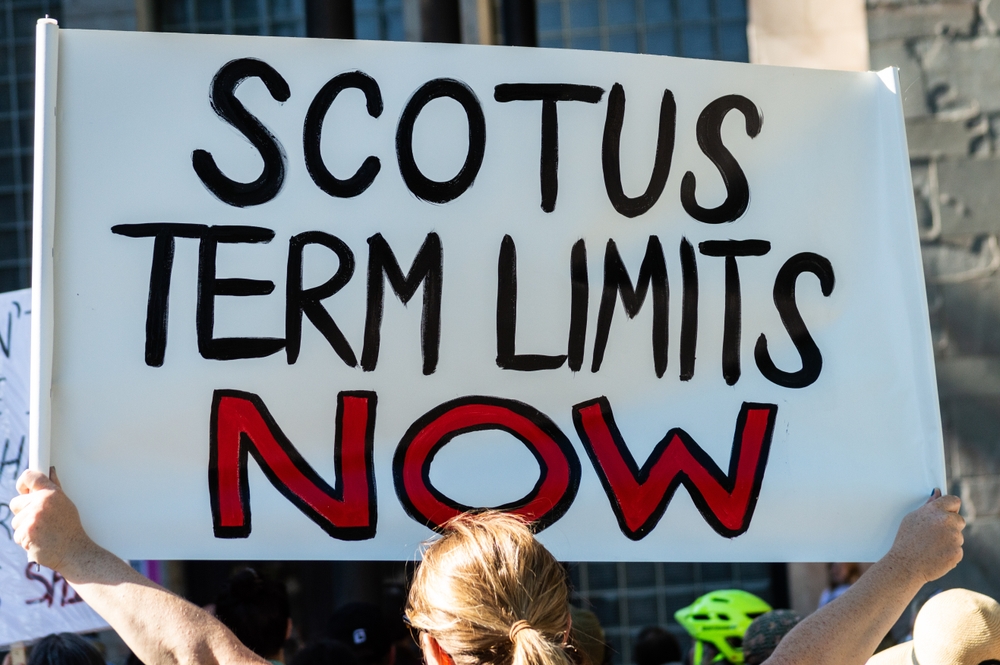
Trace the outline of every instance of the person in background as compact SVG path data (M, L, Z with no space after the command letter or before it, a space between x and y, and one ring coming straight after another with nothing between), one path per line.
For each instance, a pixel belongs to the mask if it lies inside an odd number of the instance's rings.
M653 625L641 629L632 647L632 659L635 665L659 665L679 663L683 657L682 650L675 636L666 629Z
M262 577L252 568L245 568L233 574L215 602L215 615L241 642L258 655L276 665L284 664L284 645L291 633L292 628L288 596L284 586Z
M733 665L743 665L742 643L745 632L754 619L772 610L771 606L756 595L736 588L710 592L698 598L689 606L678 610L674 617L695 641L691 661L692 665L704 665L723 662Z
M396 650L391 638L389 625L380 609L374 604L362 602L352 602L337 608L331 617L329 637L349 647L360 665L395 665Z
M862 572L859 563L830 563L828 566L828 585L821 594L818 604L818 608L824 606L844 593L853 584L860 578Z
M336 640L325 639L310 644L299 650L291 660L289 665L359 665L359 661L350 647Z
M918 613L914 624L913 639L875 654L866 665L997 665L1000 661L1000 604L990 597L965 589L951 589L937 594L928 600Z
M744 661L744 665L760 665L772 654L782 638L789 632L801 621L802 617L796 611L785 609L778 609L766 613L754 619L746 630L743 639L742 649Z
M571 625L569 641L583 660L583 665L606 665L611 662L610 655L610 650L607 645L605 633L596 615L591 611L570 605L569 609L571 620Z
M443 526L443 535L427 547L410 588L405 616L417 633L427 665L573 665L568 642L570 623L566 571L534 537L528 525L514 515L500 513L463 514ZM95 543L84 530L76 507L61 489L57 477L27 469L18 480L19 496L12 498L14 540L27 551L29 559L59 572L89 605L103 617L147 665L194 663L237 665L264 665L265 661L245 647L213 616L140 575L121 559ZM962 558L964 518L959 515L960 499L935 490L925 505L904 516L890 550L839 599L804 619L782 640L766 665L864 665L882 638L923 585L949 572Z
M73 633L59 633L49 635L43 638L31 648L27 663L29 665L106 665L99 651L87 640Z
M133 653L129 652L129 654L125 661L125 665L146 665Z

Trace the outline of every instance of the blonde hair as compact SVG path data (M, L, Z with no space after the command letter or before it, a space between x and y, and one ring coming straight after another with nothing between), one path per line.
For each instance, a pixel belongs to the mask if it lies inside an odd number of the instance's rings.
M458 516L445 525L445 534L427 548L414 577L407 602L406 615L411 626L432 636L457 665L574 665L567 651L566 637L569 627L568 592L565 571L552 555L536 540L523 520L509 514L487 512Z

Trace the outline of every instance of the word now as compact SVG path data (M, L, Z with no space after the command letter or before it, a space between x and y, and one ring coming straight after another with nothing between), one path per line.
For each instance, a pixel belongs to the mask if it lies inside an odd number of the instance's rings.
M257 394L218 389L212 398L209 479L214 532L217 538L247 538L251 532L248 460L252 455L275 488L334 539L365 540L376 536L377 508L373 452L377 397L373 391L342 392L338 395L334 446L335 476L332 486L319 476L292 445ZM671 429L639 468L616 425L609 400L602 396L573 406L574 426L603 486L622 532L632 540L641 540L657 525L680 484L685 487L708 524L723 537L737 537L748 530L761 487L777 413L777 405L744 403L737 418L728 473L724 473L711 458L683 429ZM572 444L551 419L529 405L515 400L485 396L471 396L444 402L415 421L404 434L393 456L393 476L396 493L409 517L436 530L458 514L479 509L451 500L431 484L430 468L435 455L456 436L473 431L501 430L521 441L538 461L541 476L527 496L496 508L526 517L538 531L563 517L577 495L582 467Z
M396 155L400 173L409 191L422 200L440 204L456 199L472 186L483 162L487 141L485 116L479 98L468 85L455 79L441 78L428 81L415 91L403 108L395 131ZM292 96L289 85L277 70L259 59L243 58L228 62L214 75L210 90L210 104L219 117L241 132L260 154L264 164L260 175L251 182L233 181L221 171L211 153L198 148L192 152L192 167L207 189L220 200L236 208L265 204L280 193L287 169L286 151L280 142L235 96L236 88L247 78L261 79L273 99L282 104ZM690 170L683 175L679 196L686 213L700 222L715 224L734 221L745 213L751 197L745 173L721 139L722 122L730 111L739 111L744 117L746 134L754 139L762 128L762 113L750 99L733 93L710 102L700 114L695 127L698 145L719 171L727 191L726 199L716 208L704 208L696 201L696 177ZM672 90L664 90L661 101L654 163L646 191L637 197L626 196L622 187L620 143L626 104L624 86L615 82L608 97L601 156L605 185L610 202L619 214L631 218L644 214L659 200L668 178L675 143L677 108ZM367 156L353 175L341 180L330 173L321 154L321 135L328 110L342 91L355 88L364 94L367 114L378 119L384 110L381 90L375 78L355 70L334 76L316 93L305 116L302 135L305 166L315 184L331 197L350 198L362 194L374 181L382 168L378 156ZM558 83L508 83L494 86L493 98L497 103L536 102L542 103L540 165L541 208L548 213L555 209L558 187L558 102L598 103L605 93L599 86ZM454 177L446 181L431 180L419 170L412 149L415 120L430 101L448 97L462 107L468 123L468 150L462 166Z

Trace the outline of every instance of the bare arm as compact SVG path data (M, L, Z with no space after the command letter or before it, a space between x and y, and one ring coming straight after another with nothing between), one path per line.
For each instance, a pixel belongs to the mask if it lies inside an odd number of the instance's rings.
M155 584L135 571L125 562L92 541L83 530L76 508L56 482L43 474L29 470L24 472L17 483L20 494L9 503L14 514L15 541L27 550L30 559L58 571L90 606L110 624L139 658L148 665L170 665L188 663L211 665L267 665L265 661L241 644L232 633L210 614Z
M941 496L937 491L928 503L904 517L891 550L876 563L843 595L803 620L781 642L765 665L862 665L869 659L880 642L923 585L940 577L953 568L962 558L964 518L959 515L960 500L953 496Z

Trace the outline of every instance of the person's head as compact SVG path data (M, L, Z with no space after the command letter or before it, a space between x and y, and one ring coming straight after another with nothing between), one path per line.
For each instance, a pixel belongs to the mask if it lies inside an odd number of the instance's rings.
M875 655L868 661L868 665L911 665L916 662L925 665L1000 665L1000 604L988 596L964 589L951 589L935 595L926 602L917 615L913 630L913 640L890 648Z
M828 571L828 584L831 589L844 585L851 585L859 579L862 573L860 564L852 562L840 562L829 564Z
M772 609L764 600L746 591L731 589L711 592L700 597L691 605L676 611L675 618L695 641L694 648L693 665L724 660L735 665L743 665L742 643L745 632L754 619Z
M358 661L353 650L345 644L335 640L326 639L310 644L299 650L291 660L289 665L358 665Z
M329 637L350 647L361 665L391 664L392 643L389 626L380 609L371 603L352 602L337 608L331 617Z
M288 596L284 587L276 582L262 578L253 569L247 568L233 574L215 603L215 615L245 645L263 658L274 659L279 655L290 632L290 617Z
M46 636L32 647L27 661L28 665L105 665L101 654L93 645L83 638L75 634L69 633L59 633Z
M647 626L640 631L632 646L633 662L637 665L660 665L682 661L682 653L679 643L672 633L658 626Z
M429 665L452 659L455 665L572 665L567 649L567 635L570 625L567 582L564 569L534 537L525 523L516 517L496 512L474 515L461 515L445 525L443 536L428 547L415 573L406 608L406 616L412 628L420 632L420 641Z
M601 665L605 662L607 653L606 638L604 631L596 615L591 611L570 605L570 611L571 621L570 642L584 658L584 665Z
M769 658L782 638L801 620L801 616L795 611L786 609L781 609L768 612L758 617L751 622L744 635L742 648L744 660L744 665L759 665Z

